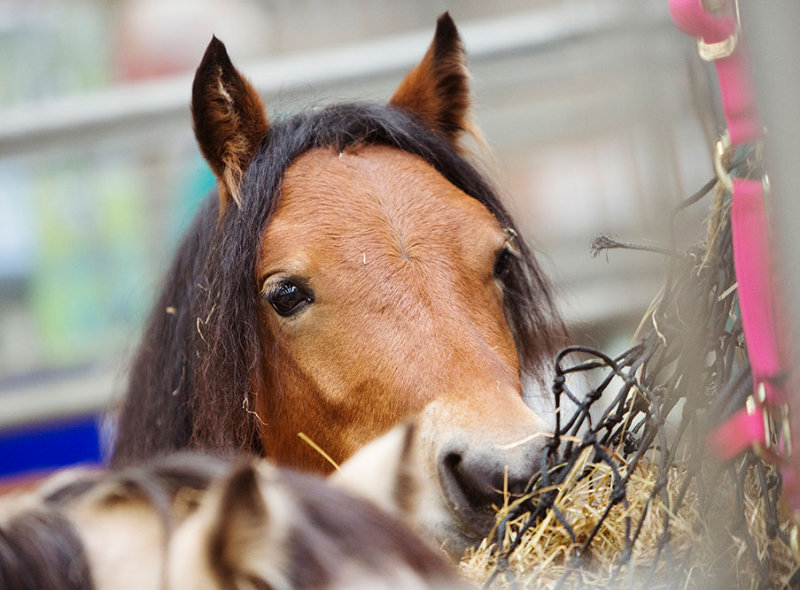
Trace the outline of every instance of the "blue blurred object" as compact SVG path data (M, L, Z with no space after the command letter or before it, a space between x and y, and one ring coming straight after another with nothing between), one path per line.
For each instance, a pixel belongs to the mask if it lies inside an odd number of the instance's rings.
M0 432L0 477L19 476L56 469L77 464L88 465L102 464L102 456L100 440L100 417L93 414L45 423L42 423Z

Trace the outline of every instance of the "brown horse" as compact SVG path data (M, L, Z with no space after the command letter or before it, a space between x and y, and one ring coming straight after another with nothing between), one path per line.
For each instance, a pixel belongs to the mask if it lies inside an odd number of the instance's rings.
M5 510L0 509L0 588L11 590L168 590L173 589L206 590L392 588L465 590L468 586L441 552L431 548L400 521L370 504L315 477L277 468L264 461L226 460L184 452L111 473L75 470L58 474L35 493L16 500L5 499ZM348 481L344 474L338 480L352 488L380 482L372 480ZM396 456L389 461L401 465Z
M419 460L435 487L439 513L431 527L456 550L487 533L498 489L520 490L542 463L543 434L553 430L543 414L553 409L548 397L537 401L548 408L535 414L522 399L542 390L546 360L566 339L546 282L531 253L492 188L464 158L461 136L470 129L468 75L462 43L448 14L439 18L434 40L420 64L407 75L387 105L340 104L269 122L257 94L231 63L222 43L213 38L197 71L193 87L192 108L197 142L219 181L218 197L206 203L179 249L132 367L128 391L120 414L115 465L186 447L213 449L235 448L262 454L293 468L326 473L332 465L298 435L302 432L338 463L408 416L421 415Z

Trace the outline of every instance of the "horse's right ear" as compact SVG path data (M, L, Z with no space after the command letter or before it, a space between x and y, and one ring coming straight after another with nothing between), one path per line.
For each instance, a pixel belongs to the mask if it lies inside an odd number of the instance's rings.
M202 153L219 181L220 217L231 200L241 206L239 188L242 178L256 151L267 132L268 126L263 105L256 91L240 74L233 65L222 42L213 37L207 48L195 75L192 92L192 111L195 135Z

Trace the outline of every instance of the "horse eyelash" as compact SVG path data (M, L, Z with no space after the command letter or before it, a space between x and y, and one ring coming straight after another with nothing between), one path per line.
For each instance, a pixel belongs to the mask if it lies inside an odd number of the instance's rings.
M278 280L274 280L270 281L270 278L275 275L271 275L266 277L260 282L261 286L258 293L262 296L267 296L275 292L283 282L289 282L294 284L304 291L308 291L309 288L305 281L299 278L292 276L283 276Z
M259 291L259 296L265 299L269 299L269 298L277 289L280 283L269 283L265 280L262 284L261 288Z
M269 301L279 290L281 286L284 281L278 281L280 282L265 283L262 288L260 292L260 296ZM301 289L303 289L302 285L296 284Z
M522 256L521 251L517 248L516 243L516 239L517 235L515 231L511 229L507 229L505 230L507 237L503 245L503 250L508 252L510 254L515 258L520 259Z
M293 277L286 277L278 281L274 281L270 284L268 280L265 280L259 295L267 301L270 301L271 297L278 291L282 284L287 282L295 285L301 292L309 303L313 303L315 300L314 292L304 279Z

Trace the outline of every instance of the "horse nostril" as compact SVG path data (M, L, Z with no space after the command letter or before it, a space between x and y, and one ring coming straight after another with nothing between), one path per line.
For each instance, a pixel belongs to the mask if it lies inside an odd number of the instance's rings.
M503 469L495 462L482 457L476 457L464 456L461 452L451 452L445 453L440 462L440 477L448 495L458 511L489 513L492 504L498 504L501 500Z
M451 452L446 454L442 462L446 470L451 473L456 473L457 470L462 460L461 453Z
M452 447L439 453L438 468L441 487L453 510L460 515L465 524L476 530L487 533L494 521L492 506L502 506L504 490L515 497L523 493L529 481L539 469L538 457L540 449L530 449L511 464L515 467L507 467L507 463L512 457L496 452L496 449L475 449L459 445L456 449Z

